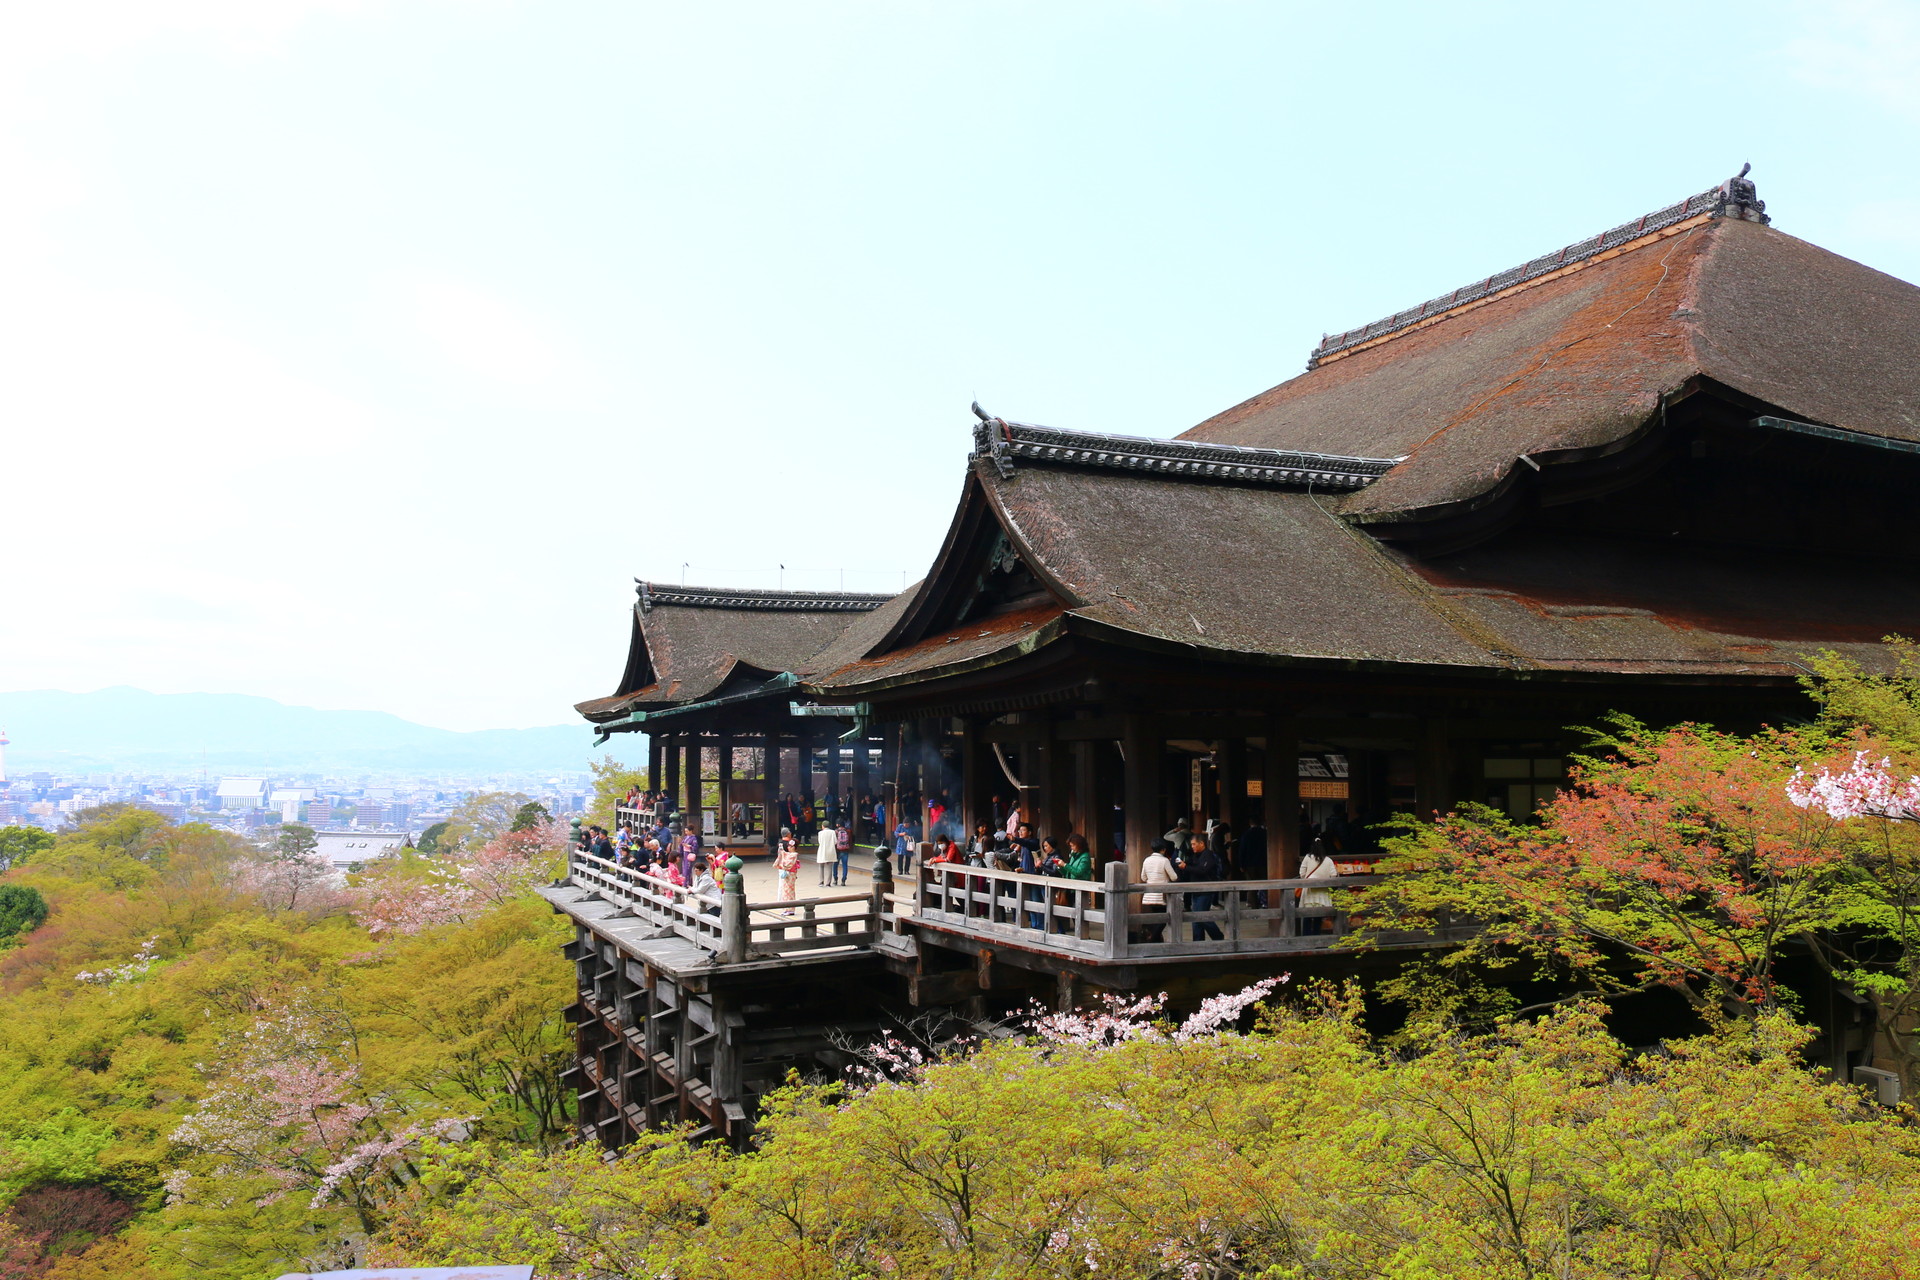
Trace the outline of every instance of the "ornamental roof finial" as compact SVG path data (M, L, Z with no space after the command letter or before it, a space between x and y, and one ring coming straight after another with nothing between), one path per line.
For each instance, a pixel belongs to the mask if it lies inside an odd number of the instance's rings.
M1715 215L1766 224L1771 222L1765 211L1765 203L1758 198L1756 184L1747 177L1752 167L1750 162L1745 162L1738 173L1720 187L1720 200L1714 211Z

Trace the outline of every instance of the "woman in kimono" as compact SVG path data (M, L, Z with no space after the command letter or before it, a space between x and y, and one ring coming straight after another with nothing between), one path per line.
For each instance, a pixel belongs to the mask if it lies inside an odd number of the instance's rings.
M801 862L796 843L790 828L782 828L774 864L778 877L778 896L780 901L793 902L797 897L797 877ZM781 914L792 915L792 908L787 908Z

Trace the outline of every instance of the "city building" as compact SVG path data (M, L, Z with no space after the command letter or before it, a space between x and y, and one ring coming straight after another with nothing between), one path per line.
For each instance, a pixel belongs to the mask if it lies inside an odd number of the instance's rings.
M213 798L220 809L249 809L261 807L265 803L268 785L263 778L222 778Z
M404 832L384 833L353 830L321 830L315 832L317 854L339 872L356 870L367 861L400 848L406 839Z

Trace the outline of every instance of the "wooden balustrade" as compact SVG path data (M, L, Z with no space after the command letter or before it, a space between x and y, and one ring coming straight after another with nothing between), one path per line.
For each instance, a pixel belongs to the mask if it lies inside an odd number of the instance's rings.
M743 904L744 949L735 945L725 908L725 893L702 898L685 887L577 850L571 855L570 874L576 885L592 889L604 899L626 908L634 917L665 928L717 956L745 959L841 948L866 949L876 933L872 910L847 914L822 914L820 908L855 903L871 905L871 893L855 892L794 900Z
M1333 879L1242 880L1154 885L1125 882L1125 864L1113 863L1104 882L1081 881L939 862L921 868L917 921L961 933L1012 940L1033 948L1095 960L1133 960L1325 949L1351 929L1348 913L1338 908L1301 908L1297 891L1340 889L1378 882L1379 876L1350 876ZM1324 932L1302 932L1309 920L1324 921ZM1164 906L1151 907L1141 900L1150 895L1165 898ZM1194 930L1221 936L1194 939Z
M589 854L573 853L572 879L638 917L670 931L721 958L735 961L837 949L869 949L882 936L907 934L917 924L977 937L1002 939L1054 954L1110 962L1323 950L1351 931L1353 921L1342 908L1302 908L1300 890L1338 890L1379 882L1379 875L1346 876L1330 880L1276 879L1154 885L1126 882L1124 864L1113 863L1104 881L1081 881L948 863L922 864L907 894L891 887L777 902L743 903L736 913L724 911L724 895L701 898L684 888ZM821 909L857 903L868 909L843 914ZM1159 907L1142 901L1150 895L1165 899Z

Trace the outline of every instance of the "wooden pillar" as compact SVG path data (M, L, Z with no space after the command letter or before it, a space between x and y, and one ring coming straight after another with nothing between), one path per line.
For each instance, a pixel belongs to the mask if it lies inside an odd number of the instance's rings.
M1292 878L1297 874L1300 862L1299 833L1298 724L1293 716L1269 715L1266 720L1266 747L1263 782L1264 819L1267 831L1268 878Z
M814 744L811 735L811 726L803 730L796 743L797 794L800 800L802 812L814 798L813 785L814 766L813 761Z
M669 799L669 809L677 807L680 789L681 739L678 735L667 734L662 737L661 742L665 765L665 775L663 788Z
M1103 822L1102 809L1110 811L1110 803L1101 785L1099 762L1104 743L1096 739L1076 742L1073 756L1074 798L1072 828L1087 838L1096 866L1107 860L1111 849L1110 832L1102 829L1111 826L1110 818Z
M770 851L777 850L781 822L779 802L781 789L780 741L776 734L770 732L764 737L763 821L765 845Z
M702 739L696 735L688 735L686 742L686 762L684 766L684 776L686 789L685 820L689 830L700 830L702 803Z
M850 832L854 843L865 843L867 838L868 812L863 802L871 790L871 766L870 757L871 745L864 736L855 742L852 764L852 784L854 796L854 811L850 817Z
M1236 836L1246 828L1249 808L1247 794L1247 744L1245 738L1237 735L1227 737L1221 741L1218 754L1219 780L1221 795L1221 819L1229 825Z
M1125 716L1123 733L1124 769L1123 801L1126 833L1126 861L1130 878L1138 880L1142 863L1150 849L1152 840L1160 835L1160 802L1163 744L1158 724L1146 716L1134 712Z
M985 753L989 748L984 739L981 722L972 716L963 720L962 731L960 794L957 798L958 821L963 828L962 844L971 839L976 826L983 821L991 825L992 816L988 811L988 771L994 767Z
M1045 777L1041 778L1043 827L1035 832L1036 836L1049 835L1062 839L1072 830L1072 793L1071 744L1058 736L1056 720L1048 719L1043 725L1042 762Z
M723 843L732 837L731 803L734 768L734 740L730 737L720 739L718 750L718 802L719 806L717 843Z
M656 793L664 788L662 753L663 738L657 734L647 734L648 760L646 770L647 783L646 790Z
M840 766L841 744L837 736L830 734L825 745L826 757L826 787L828 799L827 812L836 812L840 804L840 786L841 770Z
M1422 738L1418 746L1416 782L1416 815L1422 819L1430 819L1437 813L1444 813L1453 806L1450 782L1451 767L1446 720L1434 717L1424 720Z

